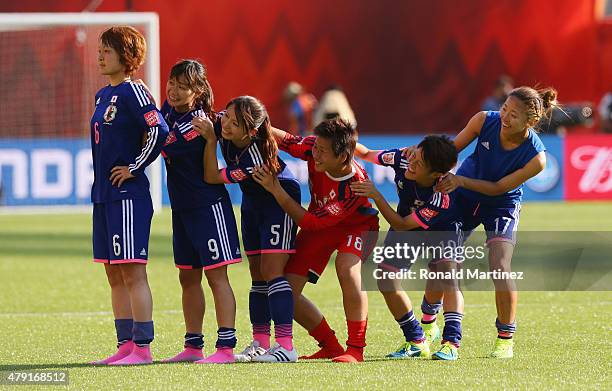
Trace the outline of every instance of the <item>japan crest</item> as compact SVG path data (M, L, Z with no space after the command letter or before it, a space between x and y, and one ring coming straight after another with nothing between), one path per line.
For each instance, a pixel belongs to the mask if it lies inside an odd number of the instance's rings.
M117 108L115 105L111 104L107 107L103 117L105 121L106 122L110 122L115 119L116 114L117 112Z

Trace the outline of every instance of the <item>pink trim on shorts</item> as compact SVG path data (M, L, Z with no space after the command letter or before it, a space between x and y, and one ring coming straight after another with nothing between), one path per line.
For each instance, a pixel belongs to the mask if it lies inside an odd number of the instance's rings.
M180 269L189 270L194 269L194 267L190 265L183 265L175 264L176 267Z
M121 260L110 260L109 264L125 264L132 263L143 264L147 264L148 261L143 259L123 259Z
M515 243L516 245L516 241L512 239L501 237L494 237L496 238L492 238L486 241L485 244L487 247L490 243L495 242L508 242L514 245Z
M246 255L254 255L272 253L284 253L289 254L296 253L295 249L288 250L282 249L262 249L264 250L259 250L245 251Z
M229 184L234 183L230 181L227 175L227 170L228 169L224 168L220 170L221 175L222 175L224 182L224 183Z
M228 260L220 263L208 266L206 266L202 269L206 270L210 270L213 269L226 265L231 264L238 263L242 261L242 258L238 258L236 259Z
M104 263L108 264L109 262L109 260L107 259L93 259L93 262L96 263Z
M425 224L425 223L420 220L415 211L411 215L416 222L424 229L429 229L429 226Z

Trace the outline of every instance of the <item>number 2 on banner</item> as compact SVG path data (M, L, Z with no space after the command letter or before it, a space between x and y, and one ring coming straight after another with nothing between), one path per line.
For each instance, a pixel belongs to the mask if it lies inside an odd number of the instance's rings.
M348 235L348 239L347 246L350 247L351 247L351 245L356 249L360 251L361 251L362 247L362 238L360 237L359 236L354 238L354 242L353 239L353 235Z

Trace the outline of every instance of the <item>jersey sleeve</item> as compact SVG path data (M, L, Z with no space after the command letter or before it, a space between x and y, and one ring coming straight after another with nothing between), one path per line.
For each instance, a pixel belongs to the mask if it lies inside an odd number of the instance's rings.
M279 149L288 153L292 156L299 159L304 160L308 160L308 158L312 156L312 150L314 143L316 139L316 136L310 136L303 138L299 136L293 135L289 133L286 133L283 139L279 144Z
M352 215L367 202L367 199L355 195L347 199L340 201L330 202L323 206L315 210L306 212L299 224L300 228L307 230L321 229L337 225Z
M167 138L169 129L161 113L153 103L145 89L137 83L129 83L129 87L126 96L126 102L134 116L138 125L143 131L147 135L146 140L139 155L128 166L129 171L134 175L142 174L147 166L155 160L160 153Z
M425 205L422 206L415 210L412 215L414 219L422 228L426 230L435 225L447 220L449 218L451 202L451 198L450 194L438 192L435 192Z
M385 150L379 152L376 158L375 164L383 166L393 167L394 169L407 168L408 163L407 159L403 157L401 150L397 149L391 149Z
M248 149L241 154L238 163L232 162L228 162L227 167L221 169L221 173L226 184L227 183L237 183L242 182L252 177L254 167L263 165L263 160L259 149L256 143L252 143L248 148Z

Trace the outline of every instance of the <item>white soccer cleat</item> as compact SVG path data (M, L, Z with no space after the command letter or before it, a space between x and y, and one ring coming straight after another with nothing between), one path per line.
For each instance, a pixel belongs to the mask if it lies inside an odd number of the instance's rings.
M284 348L280 345L277 342L273 347L268 350L265 354L253 357L252 362L280 363L298 362L298 355L294 346L290 351Z
M252 341L250 345L249 345L240 353L234 355L236 362L249 362L253 361L253 358L260 356L266 353L265 349L261 347L258 341Z

